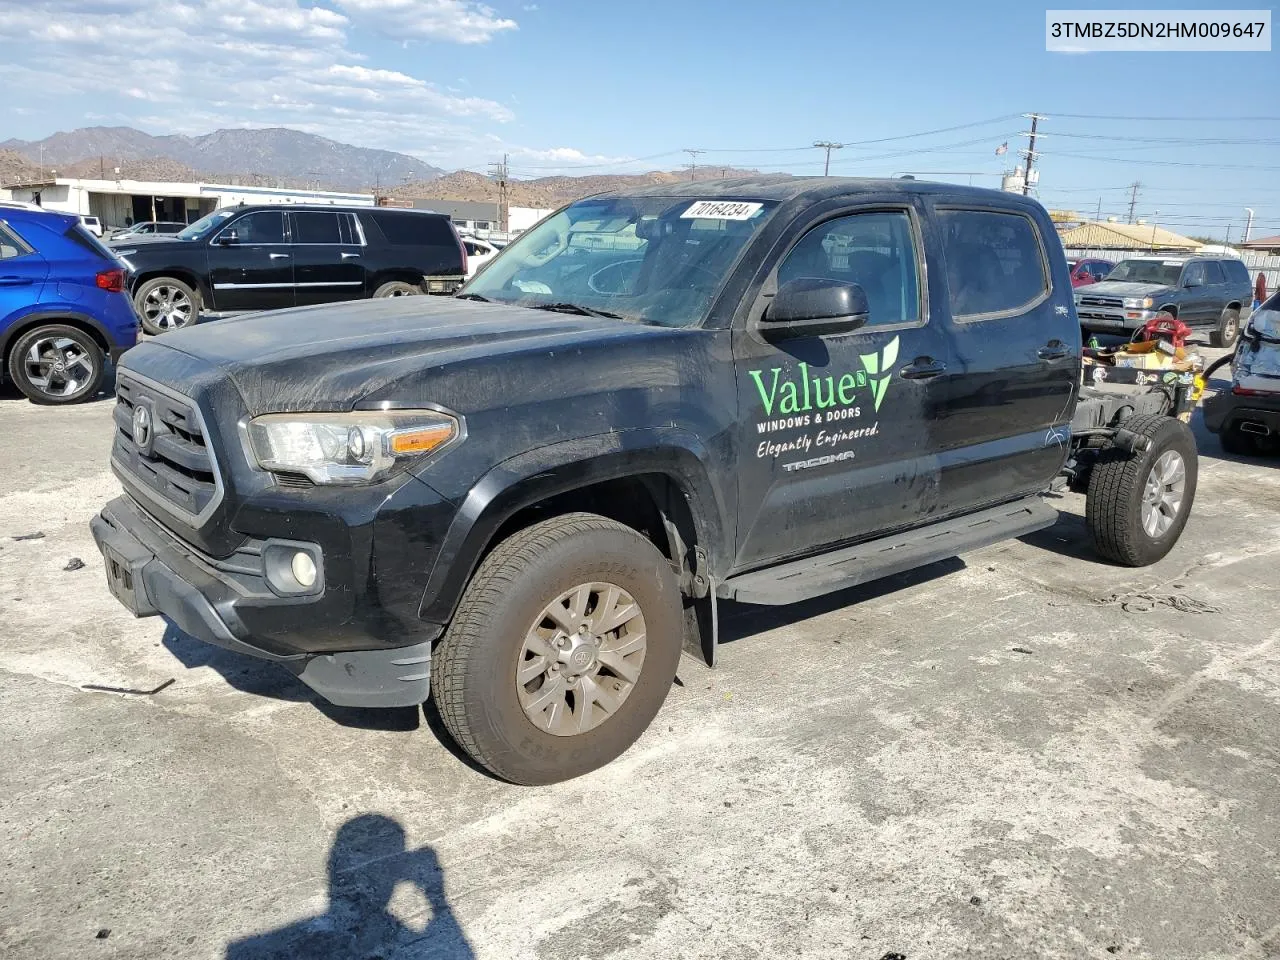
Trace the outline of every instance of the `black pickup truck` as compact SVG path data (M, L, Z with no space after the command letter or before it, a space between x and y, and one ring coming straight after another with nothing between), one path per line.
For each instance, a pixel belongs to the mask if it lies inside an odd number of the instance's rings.
M572 203L523 235L455 296L300 309L181 331L130 350L119 368L112 464L126 491L91 522L114 594L137 616L160 614L194 637L283 665L335 704L403 707L432 697L456 742L488 770L517 783L552 783L604 765L631 745L659 711L683 649L714 664L720 601L786 605L1052 525L1058 515L1044 494L1068 488L1088 493L1087 519L1100 553L1120 564L1150 564L1171 549L1188 519L1198 465L1183 386L1082 386L1082 341L1065 260L1050 219L1037 203L1011 194L905 180L757 178L659 186Z
M461 285L466 272L466 256L459 237L447 216L429 212L379 207L278 205L242 205L220 209L183 229L177 236L112 241L113 252L130 268L129 290L144 331L154 335L196 323L202 313L213 315L428 293L451 293Z

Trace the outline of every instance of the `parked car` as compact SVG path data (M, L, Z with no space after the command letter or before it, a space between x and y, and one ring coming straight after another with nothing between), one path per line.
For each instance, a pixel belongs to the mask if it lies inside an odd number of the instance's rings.
M38 204L25 201L21 201L5 199L0 199L0 208L14 208L19 209L41 211L45 209Z
M469 280L483 266L497 256L499 248L490 242L475 237L463 235L462 240L463 246L467 255L466 264L466 276Z
M1280 293L1276 293L1253 313L1231 359L1232 381L1230 390L1222 390L1204 403L1204 421L1207 428L1218 435L1223 449L1229 453L1243 455L1280 454Z
M1076 293L1074 298L1082 326L1087 331L1130 335L1160 313L1169 313L1192 328L1208 328L1211 345L1222 347L1233 346L1239 334L1241 314L1252 302L1252 286L1247 269L1241 260L1227 257L1152 255L1121 260L1104 280Z
M107 357L113 360L136 342L138 323L125 288L125 269L75 215L0 207L0 380L6 375L27 398L40 404L66 404L93 397L103 381Z
M110 240L115 241L154 237L165 235L175 235L187 228L187 224L179 222L149 221L143 221L115 231L111 233Z
M278 205L223 208L205 217L170 238L114 248L132 270L130 290L144 329L154 335L196 322L201 312L224 313L255 311L367 298L397 297L432 292L452 293L465 278L464 254L460 240L448 218L439 214L396 208Z
M1087 285L1103 280L1114 267L1114 262L1100 259L1087 258L1076 260L1069 260L1072 287Z
M97 216L80 215L79 220L86 228L91 233L99 239L103 236L103 228L100 220Z
M524 784L560 781L606 764L632 744L660 709L685 644L714 663L718 599L782 605L883 577L1054 524L1049 489L1087 490L1087 522L1101 555L1126 566L1156 562L1176 543L1195 498L1197 454L1189 426L1191 389L1082 386L1082 336L1054 223L1035 200L997 191L905 180L763 177L669 184L595 196L566 206L518 238L456 296L286 311L191 328L139 345L121 363L112 461L125 492L91 522L113 594L136 616L163 614L198 639L282 664L332 703L383 707L419 704L431 694L458 745L494 774Z

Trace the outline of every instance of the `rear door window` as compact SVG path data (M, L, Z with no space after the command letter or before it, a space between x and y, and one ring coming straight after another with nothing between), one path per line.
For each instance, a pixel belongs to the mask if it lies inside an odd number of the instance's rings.
M1218 262L1208 261L1204 263L1205 275L1205 280L1206 284L1220 284L1226 281L1223 272Z
M1046 298L1050 290L1045 257L1037 226L1023 214L982 210L944 209L939 211L953 316L959 320L980 320L1014 315L1027 311Z
M296 212L292 214L293 224L293 243L298 244L338 244L342 242L339 215L335 212Z

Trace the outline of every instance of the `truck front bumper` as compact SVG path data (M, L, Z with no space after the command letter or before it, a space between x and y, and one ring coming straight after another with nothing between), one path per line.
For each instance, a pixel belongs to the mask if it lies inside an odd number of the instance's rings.
M418 635L418 642L398 648L322 653L281 653L263 648L237 614L240 606L251 600L258 609L265 600L286 606L302 625L313 609L323 618L323 606L311 603L317 597L275 596L264 577L242 567L232 571L215 566L160 528L128 496L112 500L89 525L104 559L109 590L137 617L160 615L179 629L198 640L286 667L324 699L341 706L394 707L420 704L429 697L431 636Z

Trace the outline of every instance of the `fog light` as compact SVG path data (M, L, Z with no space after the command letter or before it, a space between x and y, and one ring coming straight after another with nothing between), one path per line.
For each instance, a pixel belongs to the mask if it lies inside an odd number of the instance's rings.
M308 589L315 585L317 575L317 571L315 563L311 555L304 551L299 551L293 554L291 562L291 570L294 577L301 586Z

